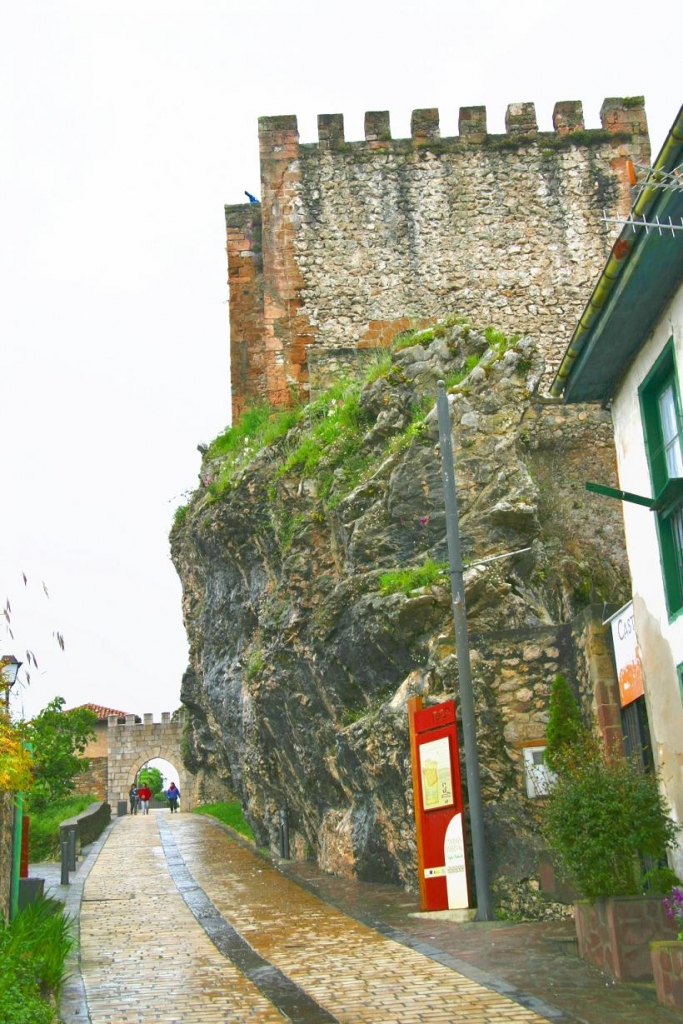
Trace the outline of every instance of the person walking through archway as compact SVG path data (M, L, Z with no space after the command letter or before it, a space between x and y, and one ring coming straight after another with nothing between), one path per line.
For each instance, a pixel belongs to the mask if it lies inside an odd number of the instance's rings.
M149 806L152 794L150 789L146 782L138 790L138 796L140 803L141 810L143 815L147 815L149 812Z
M138 790L134 782L131 786L129 792L130 806L131 810L131 814L137 814L138 800Z
M180 796L180 792L173 781L171 783L169 789L165 792L169 802L171 813L177 812L179 808L178 805Z

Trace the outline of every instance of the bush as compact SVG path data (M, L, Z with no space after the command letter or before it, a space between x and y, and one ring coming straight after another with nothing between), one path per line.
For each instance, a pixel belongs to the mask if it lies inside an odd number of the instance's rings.
M557 777L548 797L544 813L544 833L569 881L588 899L619 895L636 895L643 891L642 858L649 857L658 862L664 859L667 848L675 844L678 827L668 818L655 776L643 773L638 765L620 756L607 759L593 738L588 738L568 749L555 762Z
M549 718L546 732L547 744L545 751L545 764L553 771L557 771L562 759L563 753L569 750L572 746L582 742L586 735L586 729L582 722L578 704L567 680L563 675L558 674L555 678L552 688L549 705Z
M85 795L57 801L43 809L30 811L30 859L35 862L44 860L59 859L60 853L60 845L59 826L62 821L77 815L98 800L97 796L91 795Z
M65 963L74 943L69 919L58 902L48 899L38 899L20 912L10 924L0 920L0 1020L5 1024L50 1024L54 1019L54 1007L58 1002L65 975Z

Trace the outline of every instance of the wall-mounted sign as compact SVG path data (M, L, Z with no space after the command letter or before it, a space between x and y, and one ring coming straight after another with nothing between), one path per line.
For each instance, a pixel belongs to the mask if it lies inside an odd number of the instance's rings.
M608 620L611 626L613 643L619 686L621 707L625 707L643 694L643 679L634 620L633 603L629 602Z
M421 697L409 700L409 713L420 892L422 909L433 910L468 908L469 904L463 821L463 809L458 752L455 705L452 700L423 708Z

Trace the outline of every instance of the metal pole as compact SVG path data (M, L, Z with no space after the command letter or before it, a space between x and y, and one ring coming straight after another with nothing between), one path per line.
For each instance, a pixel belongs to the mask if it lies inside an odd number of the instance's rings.
M447 537L457 660L460 702L464 741L466 772L477 898L476 920L486 921L495 920L491 899L488 876L475 717L466 616L464 580L456 494L454 461L452 448L450 414L444 381L437 381L437 408L446 518Z
M65 885L69 885L69 845L67 841L62 841L60 845L61 847L61 873L60 884Z
M69 871L76 871L76 856L77 834L76 826L70 826L68 830L68 841L69 863Z
M10 894L10 920L14 920L19 910L20 870L23 809L24 798L22 792L17 792L15 797L13 839Z

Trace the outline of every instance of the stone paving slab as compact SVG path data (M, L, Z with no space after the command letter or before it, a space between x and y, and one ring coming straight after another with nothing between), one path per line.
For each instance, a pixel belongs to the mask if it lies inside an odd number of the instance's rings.
M84 888L81 910L81 967L91 1024L192 1024L222 1024L226 1022L282 1022L283 1017L246 977L226 960L196 922L170 876L159 835L156 815L120 818L96 860Z
M549 1019L413 950L408 949L330 907L282 875L266 861L254 856L253 852L235 843L226 848L226 835L204 819L199 829L190 817L172 819L168 824L189 871L223 916L246 938L257 952L293 980L344 1024L417 1024L422 1021L448 1021L452 1024L485 1024L490 1021L508 1021L512 1024L538 1024Z
M211 818L154 812L146 818L119 818L93 848L68 887L59 886L58 864L49 871L32 868L31 875L45 877L54 894L67 900L69 912L79 914L80 892L83 984L78 970L67 987L62 1007L64 1024L141 1024L153 1022L212 1024L217 1021L332 1021L386 1024L524 1022L562 1024L670 1024L682 1018L657 1005L652 987L615 984L574 955L573 923L519 924L504 922L459 925L439 919L409 916L417 909L415 897L396 888L327 876L309 862L271 863ZM237 930L265 965L246 978L198 924L203 917ZM309 1017L293 1002L279 1009L258 989L264 970L307 993ZM205 908L192 915L192 892L206 900Z

